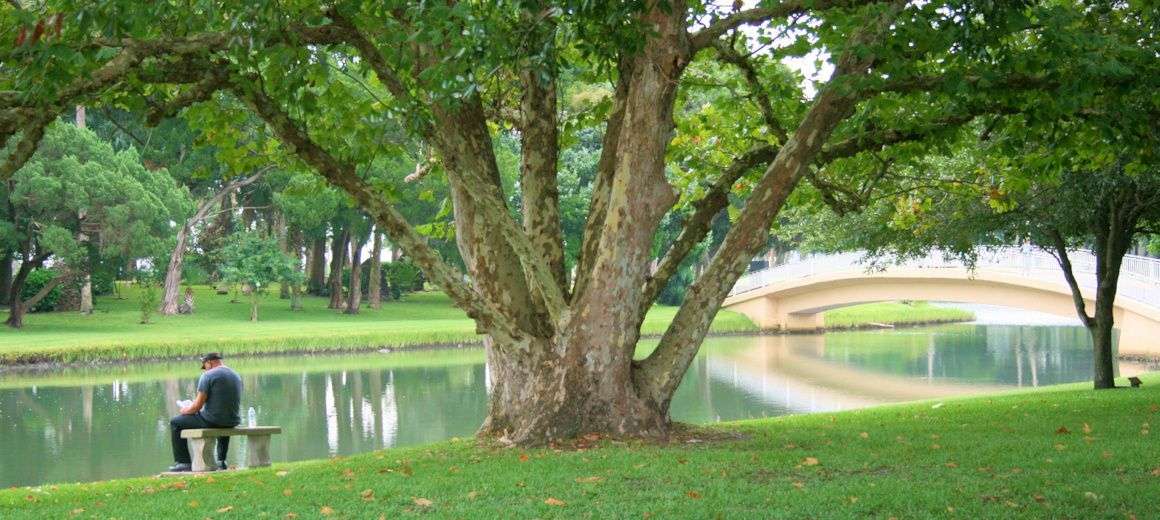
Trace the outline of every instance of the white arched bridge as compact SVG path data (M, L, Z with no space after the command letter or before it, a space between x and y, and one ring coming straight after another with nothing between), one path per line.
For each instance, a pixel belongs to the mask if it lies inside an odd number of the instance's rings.
M822 326L821 313L829 309L870 302L902 300L919 300L1000 305L1044 312L1066 317L1077 317L1072 296L1061 269L1053 256L1041 250L1013 248L980 249L975 267L971 270L961 261L937 251L925 257L887 265L868 265L865 253L859 252L798 257L786 263L746 274L740 278L723 304L724 308L743 313L761 328L793 331L816 330ZM1115 303L1114 318L1119 334L1119 354L1124 355L1160 355L1160 259L1129 255L1124 259ZM1090 252L1078 251L1069 254L1090 313L1094 309L1095 281L1095 258Z

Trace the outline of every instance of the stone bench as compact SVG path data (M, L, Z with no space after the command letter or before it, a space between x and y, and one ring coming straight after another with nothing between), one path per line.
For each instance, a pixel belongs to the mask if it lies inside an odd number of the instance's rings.
M245 436L247 440L245 467L250 468L270 466L269 442L272 435L281 433L281 428L274 426L254 426L248 427L201 429L190 429L181 431L181 438L188 439L191 455L192 471L197 472L212 471L217 468L215 461L216 439L223 437L240 436Z

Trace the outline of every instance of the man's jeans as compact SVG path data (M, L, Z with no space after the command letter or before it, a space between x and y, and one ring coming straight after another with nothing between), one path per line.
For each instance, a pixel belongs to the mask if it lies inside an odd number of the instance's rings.
M180 414L173 417L170 422L172 435L171 440L174 459L176 463L191 464L191 457L187 440L181 437L181 431L189 429L218 428L231 428L237 425L219 425L208 422L199 414L187 415ZM216 457L218 461L225 461L229 444L229 437L218 437L216 445Z

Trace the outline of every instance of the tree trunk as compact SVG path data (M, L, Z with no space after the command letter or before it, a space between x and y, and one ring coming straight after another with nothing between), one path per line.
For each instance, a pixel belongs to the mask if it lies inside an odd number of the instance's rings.
M350 287L347 304L345 311L346 314L358 314L360 309L362 292L361 287L361 250L365 243L365 239L357 239L350 242L350 257L351 261L350 274Z
M289 234L289 229L285 217L281 211L273 210L273 216L272 231L276 234L279 250L288 255L297 258L297 255L292 253ZM279 282L279 299L290 299L291 295L290 284L283 280Z
M255 287L250 294L251 303L250 322L257 322L259 314L259 291Z
M304 268L302 254L304 239L302 231L296 227L292 227L289 233L289 241L295 263L295 270L300 274ZM290 285L290 309L293 311L302 309L301 301L302 293L302 285L300 281L296 281Z
M309 280L307 284L307 293L316 296L322 295L323 289L326 285L326 242L325 235L314 240L310 246L309 273Z
M631 436L662 437L667 434L669 421L666 413L655 404L641 398L632 383L628 365L620 362L615 354L626 350L627 346L608 343L592 345L570 345L566 348L552 341L532 340L527 345L502 345L489 337L484 340L491 383L487 416L480 430L480 434L498 437L503 441L527 444L543 444L592 432ZM570 351L584 353L573 356Z
M373 233L373 238L369 261L368 298L370 308L378 310L381 306L382 277L381 268L382 235L376 228Z
M171 254L163 286L162 301L158 312L163 315L173 315L177 314L179 292L188 237L194 225L207 217L210 210L219 204L223 205L223 213L227 218L229 213L226 209L225 204L228 195L239 189L256 181L263 175L265 171L260 171L249 177L235 180L229 183L210 198L200 204L191 218L187 220L177 233L175 246Z
M30 260L24 260L13 281L11 288L11 299L9 316L5 323L12 328L21 328L23 324L23 318L28 308L34 305L63 280L64 276L58 276L48 283L35 295L26 302L22 298L22 292L28 275L36 268L41 266L48 255L42 255Z
M341 308L343 301L343 281L342 279L343 271L346 261L346 251L350 235L349 229L343 229L335 234L332 239L332 249L331 268L328 283L330 294L330 298L328 308L333 309L337 309Z
M179 291L183 268L185 250L191 224L187 222L177 232L175 245L169 260L163 285L162 302L158 312L163 315L177 315Z

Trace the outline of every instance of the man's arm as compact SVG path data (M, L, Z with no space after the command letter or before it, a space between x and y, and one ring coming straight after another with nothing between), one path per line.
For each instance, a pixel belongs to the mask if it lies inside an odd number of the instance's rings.
M207 399L207 394L204 392L198 392L196 397L191 404L191 405L180 410L180 413L184 415L192 415L198 413L204 405Z

